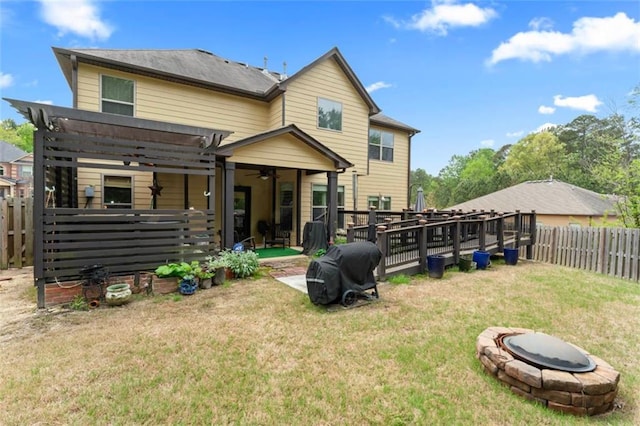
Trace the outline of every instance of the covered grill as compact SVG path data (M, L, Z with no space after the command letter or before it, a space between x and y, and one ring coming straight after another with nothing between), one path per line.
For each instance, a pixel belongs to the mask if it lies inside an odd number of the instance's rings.
M356 242L346 244L330 246L325 255L317 259L312 260L307 270L306 278L308 293L312 303L324 305L335 303L339 301L345 306L352 305L359 298L378 298L377 285L373 272L380 260L382 255L376 245L370 242ZM373 291L367 293L368 289Z

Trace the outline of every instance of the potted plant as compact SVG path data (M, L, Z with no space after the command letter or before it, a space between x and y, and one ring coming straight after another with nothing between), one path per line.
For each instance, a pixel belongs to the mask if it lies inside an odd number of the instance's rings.
M212 276L212 280L214 285L220 285L225 282L226 274L226 270L229 266L228 262L224 255L217 256L207 256L206 259L205 268Z
M232 251L226 250L219 255L227 262L228 266L227 266L233 273L236 278L245 278L253 275L258 270L259 264L257 252L249 251Z
M195 261L189 263L185 262L175 263L169 263L158 267L154 272L160 278L171 278L175 284L171 285L172 291L176 291L174 285L176 284L179 291L183 294L193 294L197 286L196 275L199 271L200 267L199 262Z

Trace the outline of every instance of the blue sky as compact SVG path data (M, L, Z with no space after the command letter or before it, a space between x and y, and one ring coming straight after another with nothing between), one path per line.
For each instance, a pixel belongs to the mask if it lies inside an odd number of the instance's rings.
M562 125L587 112L603 117L615 111L624 112L629 93L640 83L640 1L491 1L445 0L400 2L374 1L284 1L276 2L43 0L39 1L1 1L0 6L0 93L4 97L71 106L71 94L51 50L52 46L71 48L201 48L226 58L261 67L267 55L269 68L281 72L285 60L290 75L337 45L383 113L421 130L413 139L411 167L436 175L454 155L463 155L483 147L500 148L549 123ZM0 119L13 118L19 123L24 121L4 100L0 104Z

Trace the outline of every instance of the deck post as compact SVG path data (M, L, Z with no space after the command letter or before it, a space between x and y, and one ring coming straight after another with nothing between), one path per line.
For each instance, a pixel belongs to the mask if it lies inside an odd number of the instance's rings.
M454 216L453 218L455 221L453 236L453 253L454 265L458 265L460 260L461 235L461 227L460 216Z
M516 235L516 248L519 248L520 244L520 240L523 233L523 226L522 216L520 210L516 210L515 223L515 228L517 232Z
M480 226L478 238L479 238L479 250L484 251L486 248L486 236L487 216L483 214L477 218L481 221L479 225Z
M354 228L354 224L355 223L351 222L347 224L347 243L349 243L354 242L354 233L355 235Z
M420 219L418 224L422 226L421 227L419 233L418 247L419 253L419 270L421 274L426 272L426 262L428 243L427 233L428 225L428 221L424 219Z
M497 215L498 217L499 215L499 219L496 223L496 232L498 240L498 251L503 253L504 249L504 216L502 212L498 212Z
M533 209L531 212L530 224L530 228L529 232L530 234L530 242L526 250L526 258L529 260L533 259L533 248L536 242L537 227L536 220L536 213Z
M377 239L377 245L379 249L382 254L380 261L377 268L378 274L378 279L382 281L386 281L386 259L388 247L387 234L385 233L386 229L385 225L380 225L376 227Z

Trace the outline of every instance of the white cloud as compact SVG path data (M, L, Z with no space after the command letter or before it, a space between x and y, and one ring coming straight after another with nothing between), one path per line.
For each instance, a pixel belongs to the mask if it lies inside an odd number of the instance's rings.
M7 74L0 72L0 88L7 88L13 85L14 81L14 79L12 75L11 74Z
M563 107L590 112L597 113L597 107L603 104L594 94L590 94L585 96L573 97L563 97L562 95L558 95L554 96L554 105L559 107Z
M481 141L480 140L480 145L484 146L485 147L492 147L495 143L496 142L492 139L486 139Z
M370 85L365 88L368 93L372 93L380 89L388 88L392 87L392 85L388 83L382 82L384 81L380 81Z
M563 33L551 30L546 20L542 28L540 22L530 23L534 30L526 32L519 32L493 50L491 58L487 61L488 65L494 65L501 61L512 59L528 60L533 62L550 61L555 56L572 53L586 54L598 51L623 51L640 52L640 23L621 12L611 17L598 18L590 17L583 17L574 22L571 33Z
M532 132L534 133L538 133L551 130L552 129L558 126L557 125L557 124L547 122L541 125L536 129Z
M538 108L538 112L541 114L543 114L547 115L552 114L555 112L556 108L548 106L542 105Z
M491 8L482 8L473 3L458 4L456 0L432 0L431 4L432 8L428 8L417 14L413 15L409 21L399 21L391 17L385 17L386 20L397 28L403 28L425 32L429 32L444 36L451 28L462 27L476 27L486 23L497 16L497 12Z
M109 38L113 31L112 27L101 19L99 10L94 0L40 0L41 6L41 16L45 22L56 27L61 35L68 33L72 33L92 39L98 39L103 40Z
M520 137L524 135L524 131L523 130L519 130L521 131L509 132L505 135L510 138L515 138Z
M553 21L548 18L544 17L538 17L533 19L529 22L529 26L532 30L536 31L543 30L548 30L552 28L553 26Z
M52 105L53 105L53 101L49 100L36 100L32 102L43 104Z

